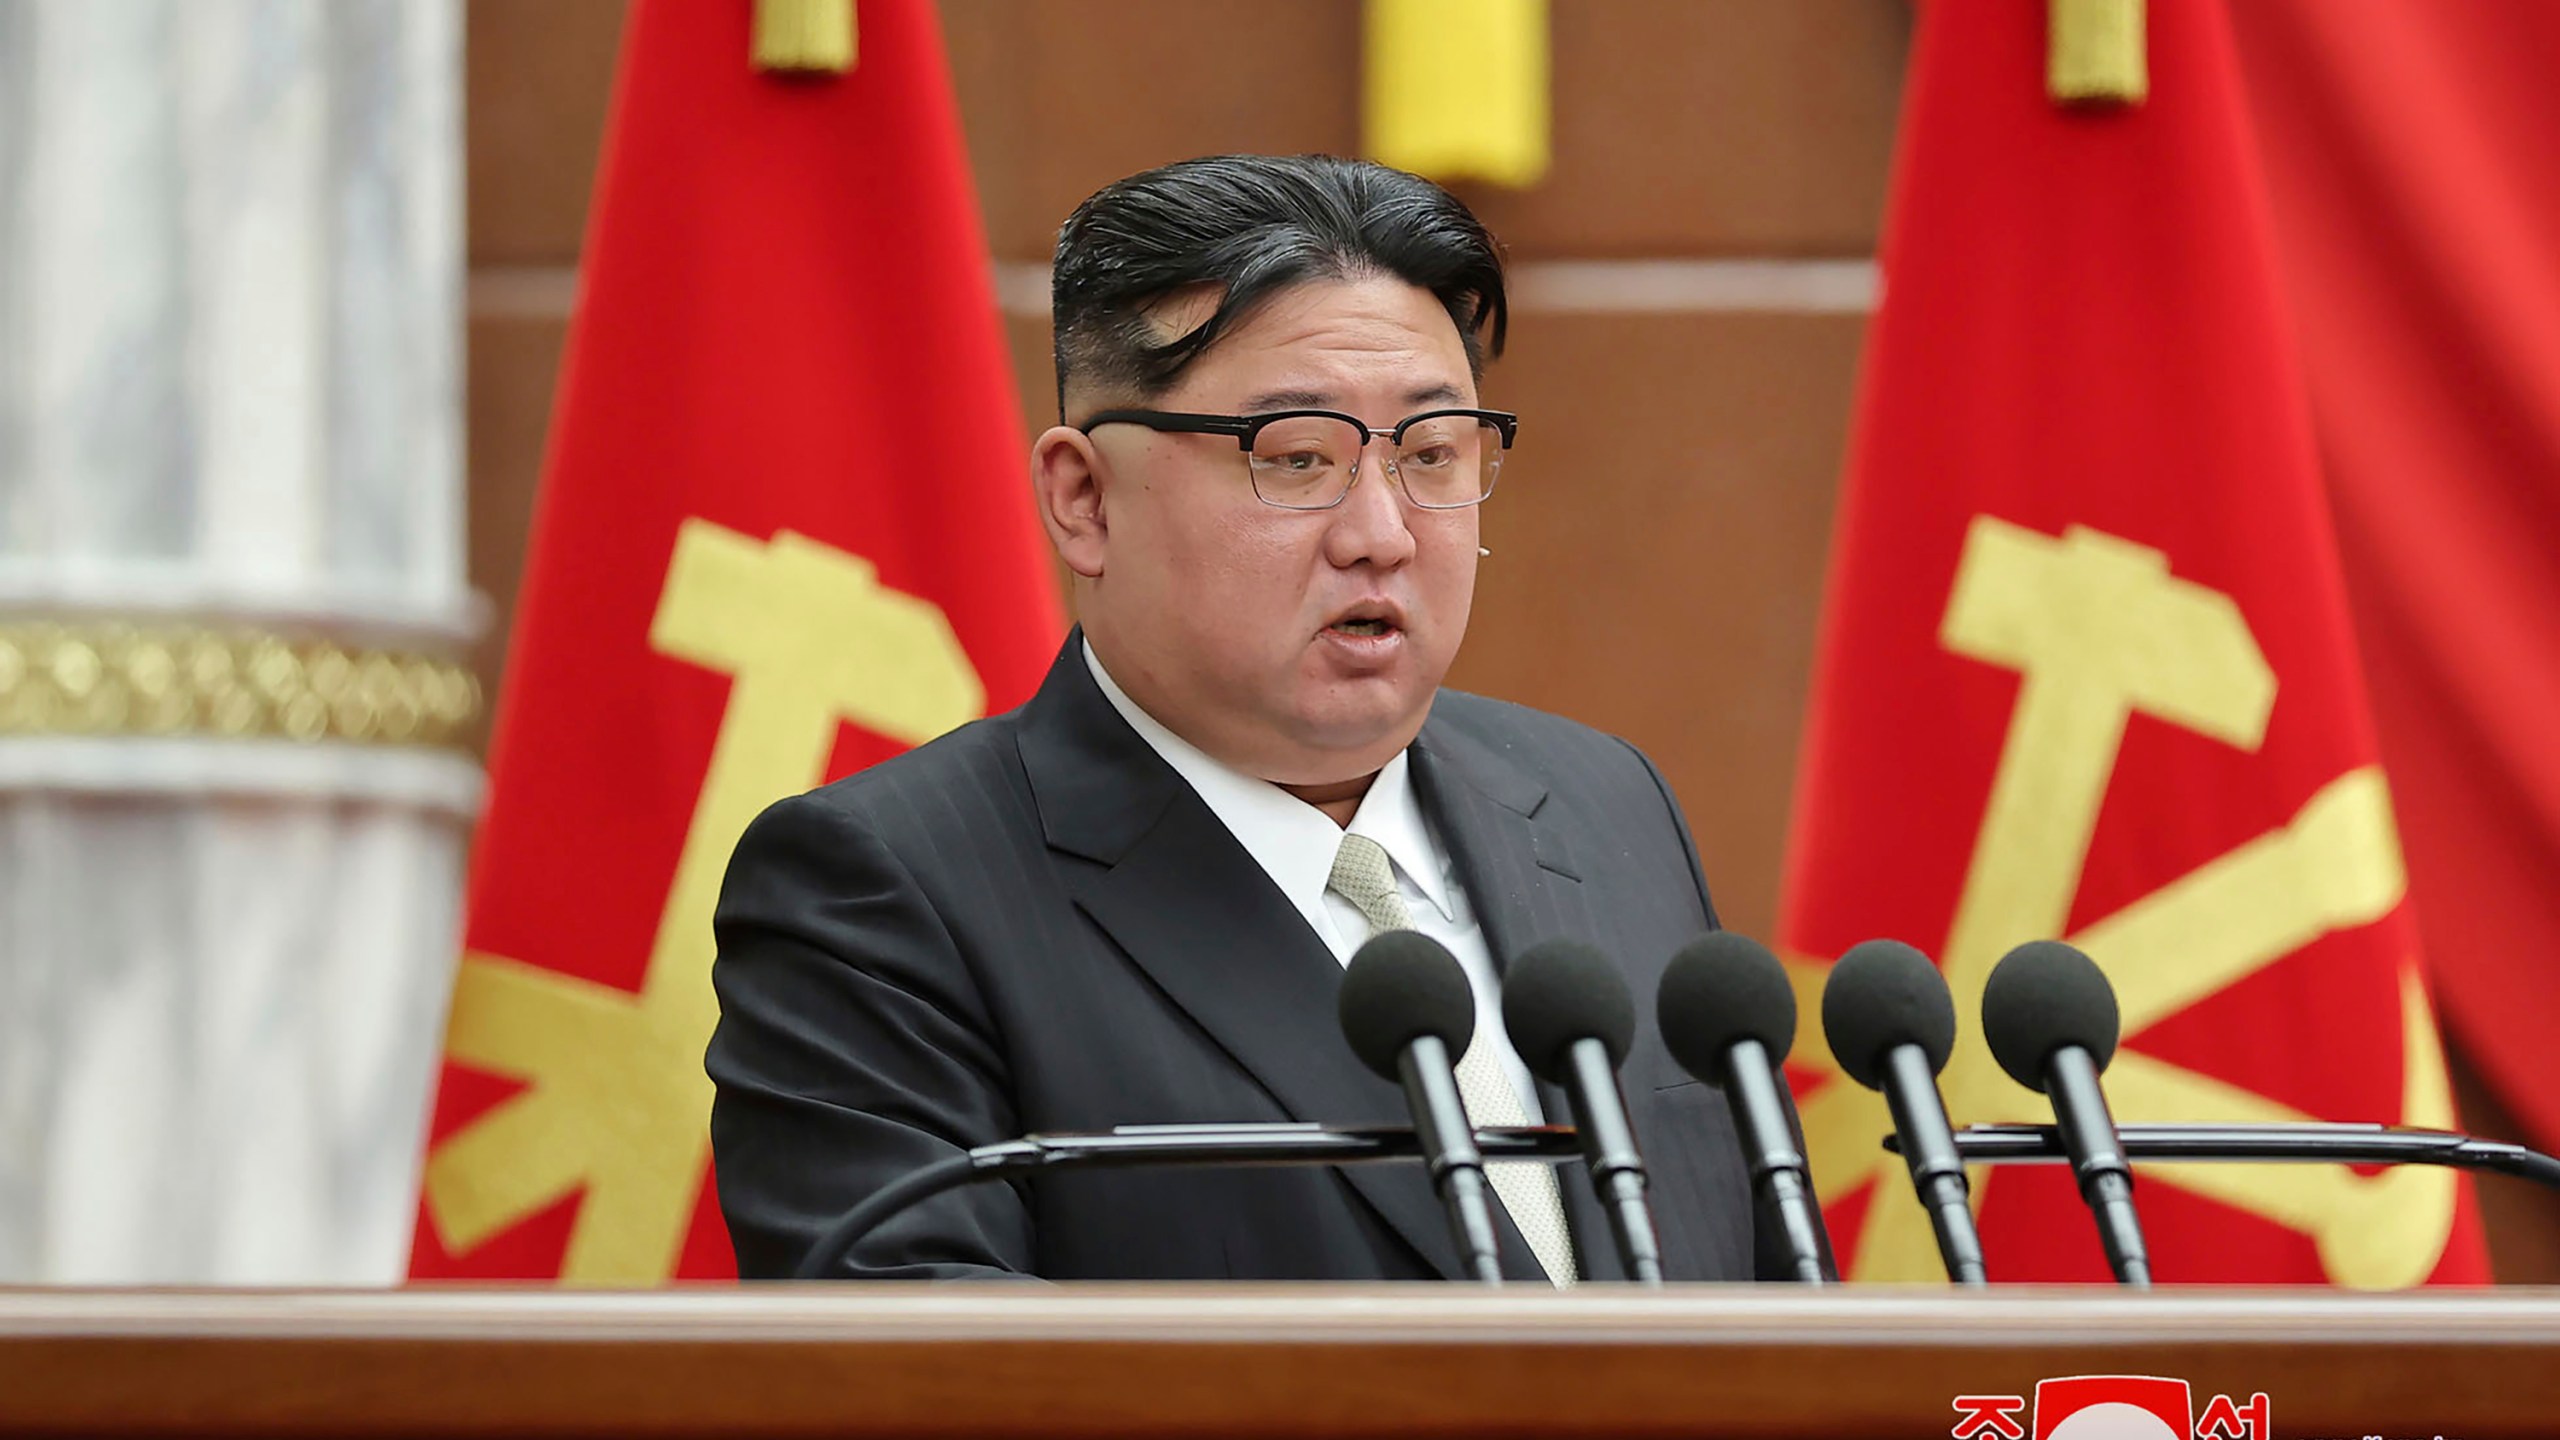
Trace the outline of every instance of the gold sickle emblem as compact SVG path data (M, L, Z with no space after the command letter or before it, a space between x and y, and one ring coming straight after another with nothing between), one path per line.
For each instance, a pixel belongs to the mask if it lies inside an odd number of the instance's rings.
M2230 596L2172 576L2162 553L2080 526L2057 539L1984 515L1972 521L1939 637L1946 650L2018 672L2022 683L1941 964L1967 1026L1941 1081L1958 1122L2036 1122L2043 1103L2001 1074L1972 1023L1989 969L2012 943L2060 933L2068 918L2129 718L2138 712L2253 753L2263 740L2277 681ZM2333 932L2374 923L2399 904L2407 884L2386 786L2378 765L2341 774L2306 799L2292 818L2067 938L2097 960L2117 990L2127 1039L2107 1076L2111 1103L2124 1121L2269 1122L2312 1118L2257 1094L2140 1052L2140 1032ZM2343 1167L2193 1164L2146 1167L2143 1175L2226 1203L2312 1237L2331 1280L2360 1289L2409 1286L2429 1275L2451 1233L2458 1184L2453 1171L2409 1166L2366 1179ZM1821 1073L1803 1108L1815 1189L1832 1200L1880 1180L1856 1245L1852 1279L1922 1281L1939 1278L1927 1218L1876 1141L1891 1128L1883 1097L1843 1080L1821 1045L1798 1046L1796 1059ZM2436 1029L2412 955L2399 967L2403 1124L2447 1127L2454 1118ZM1825 963L1790 961L1804 1014L1816 1014ZM1977 1166L1972 1185L1978 1206L1991 1175Z
M697 518L682 525L649 637L654 651L734 677L638 993L498 955L466 953L457 977L446 1043L449 1059L529 1085L435 1147L424 1169L425 1206L445 1246L464 1252L574 1192L583 1191L560 1279L586 1285L657 1283L672 1275L707 1167L710 1087L702 1062L717 1011L708 976L715 949L710 921L729 858L746 826L766 804L821 782L841 723L851 723L912 746L983 714L984 688L941 610L923 600L881 587L871 563L787 531L765 545Z

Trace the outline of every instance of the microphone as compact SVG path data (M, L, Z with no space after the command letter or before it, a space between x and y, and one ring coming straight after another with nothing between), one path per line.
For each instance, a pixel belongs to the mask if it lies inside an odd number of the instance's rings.
M1871 940L1851 947L1834 965L1823 988L1822 1017L1826 1038L1844 1073L1861 1085L1884 1093L1918 1198L1929 1215L1949 1279L1971 1287L1988 1283L1981 1247L1969 1202L1969 1186L1936 1081L1952 1050L1957 1022L1944 976L1919 950L1897 940Z
M1392 929L1363 944L1346 966L1338 998L1338 1015L1345 1038L1366 1068L1402 1086L1431 1180L1444 1205L1464 1269L1486 1284L1501 1283L1497 1236L1481 1154L1457 1086L1453 1062L1472 1041L1476 1017L1473 991L1460 965L1445 947L1417 931Z
M1790 1050L1798 1022L1794 994L1780 961L1756 940L1720 930L1691 941L1672 958L1660 981L1656 1011L1665 1046L1685 1072L1726 1094L1742 1132L1756 1192L1777 1217L1797 1280L1809 1284L1824 1284L1822 1222L1811 1196L1805 1164L1784 1106L1785 1085L1780 1067Z
M1635 1029L1632 999L1614 964L1596 948L1575 941L1555 940L1535 945L1511 962L1502 987L1502 1021L1524 1064L1535 1076L1566 1090L1587 1164L1627 1275L1641 1284L1663 1283L1659 1244L1645 1192L1648 1181L1616 1077Z
M2093 1212L2108 1262L2119 1283L2143 1288L2151 1283L2147 1250L2132 1200L2132 1178L2126 1153L2106 1103L2099 1077L2110 1061L2119 1037L2119 1011L2110 985L2093 960L2074 947L2055 941L2033 941L2015 947L1993 968L1983 995L1983 1033L1999 1066L2022 1086L2047 1094L2083 1197Z

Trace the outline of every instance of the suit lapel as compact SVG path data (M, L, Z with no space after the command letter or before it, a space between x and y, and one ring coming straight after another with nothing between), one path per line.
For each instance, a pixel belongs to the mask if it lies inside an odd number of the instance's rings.
M1554 937L1593 940L1602 935L1574 856L1556 826L1539 822L1547 797L1546 785L1517 763L1436 720L1427 724L1413 747L1413 770L1420 799L1439 827L1498 968L1532 945ZM1584 1278L1591 1280L1624 1280L1626 1273L1583 1165L1558 1166L1558 1183ZM1549 1123L1566 1123L1573 1119L1569 1099L1562 1088L1539 1081L1540 1104Z
M1017 742L1050 846L1093 863L1062 867L1076 904L1243 1069L1298 1120L1334 1124L1409 1124L1400 1089L1367 1072L1343 1041L1335 1015L1342 968L1301 915L1199 797L1113 710L1086 668L1077 631L1029 707ZM1435 1270L1452 1279L1459 1273L1456 1252L1429 1180L1418 1165L1346 1166L1338 1172Z

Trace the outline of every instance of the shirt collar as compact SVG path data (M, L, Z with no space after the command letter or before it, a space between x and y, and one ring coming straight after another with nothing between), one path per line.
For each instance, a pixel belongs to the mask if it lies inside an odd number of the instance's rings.
M1408 751L1400 751L1380 770L1346 830L1362 835L1376 841L1414 887L1444 918L1454 919L1445 872L1438 859L1410 781Z
M1166 727L1131 700L1104 668L1088 639L1082 647L1084 661L1108 703L1193 790L1320 933L1324 933L1323 898L1344 830L1319 810L1269 782L1219 762ZM1416 890L1444 917L1453 918L1447 876L1439 863L1410 781L1408 751L1399 751L1379 772L1347 829L1376 841Z

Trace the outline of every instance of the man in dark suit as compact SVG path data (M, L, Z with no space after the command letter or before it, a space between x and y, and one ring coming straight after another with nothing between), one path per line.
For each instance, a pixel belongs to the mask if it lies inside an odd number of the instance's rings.
M1334 1019L1342 962L1378 929L1414 926L1449 945L1478 991L1479 1026L1459 1079L1479 1125L1563 1115L1563 1096L1530 1080L1503 1038L1495 1005L1502 959L1548 937L1585 939L1620 959L1645 1019L1624 1078L1672 1278L1741 1280L1773 1267L1725 1102L1675 1069L1652 1032L1649 998L1667 956L1716 922L1683 820L1660 774L1627 743L1542 713L1439 688L1465 631L1478 559L1478 504L1491 493L1517 422L1478 405L1477 384L1506 324L1499 253L1480 223L1438 186L1370 163L1224 156L1152 170L1097 193L1061 229L1053 281L1063 424L1038 437L1032 464L1042 518L1072 581L1081 624L1032 702L766 812L739 844L717 915L720 1022L709 1052L718 1189L744 1276L788 1275L833 1219L892 1179L969 1147L1028 1133L1176 1122L1403 1123L1400 1091L1358 1066ZM1459 1260L1420 1167L1079 1172L961 1190L917 1206L864 1240L836 1273L869 1277L1357 1279L1455 1277ZM1554 1282L1623 1277L1584 1174L1524 1164L1496 1167L1505 1272Z

